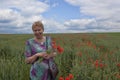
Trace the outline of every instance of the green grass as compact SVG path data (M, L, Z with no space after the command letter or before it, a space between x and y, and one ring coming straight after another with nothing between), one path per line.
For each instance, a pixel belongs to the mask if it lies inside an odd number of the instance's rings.
M57 64L58 64L59 70L60 71L58 77L59 78L60 76L65 77L67 77L70 73L74 75L74 79L72 80L119 80L120 72L120 67L119 67L115 65L120 63L120 33L78 33L74 34L70 33L72 34L46 34L44 35L48 35L55 39L57 43L61 45L64 49L64 51L63 53L58 55L55 59ZM26 40L33 37L33 35L31 34L0 34L0 80L29 80L29 73L30 67L31 65L26 64L24 60L25 60L24 53L25 48L25 44ZM104 64L105 66L102 68L100 68L100 65L98 65L98 67L95 66L95 62L97 59L99 64L100 64Z

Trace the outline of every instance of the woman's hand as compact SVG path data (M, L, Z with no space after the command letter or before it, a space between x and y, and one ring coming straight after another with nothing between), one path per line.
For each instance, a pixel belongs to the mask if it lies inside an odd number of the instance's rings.
M34 54L38 57L42 57L48 54L45 52L39 52L41 53Z
M56 56L56 52L53 52L49 54L45 52L43 52L35 54L38 56L36 57L41 57L45 59L50 59L48 58L55 57Z
M53 55L52 53L49 54L45 53L47 54L43 54L43 58L48 59L49 59L54 56Z
M56 56L56 52L52 52L52 53L46 55L48 56L45 56L45 59L48 59Z
M45 53L47 52L39 52L41 53L36 53L36 54L30 57L26 58L25 62L28 63L34 63L35 60L39 57L41 57L45 59L50 59L48 58L54 57L52 53L50 54Z
M34 60L35 62L38 57L42 57L47 56L46 52L42 52L40 53L36 53L36 54L26 58L25 61L27 63L34 63Z
M48 56L50 55L45 52L40 52L42 53L37 53L36 55L37 57L41 57L45 59L49 59L50 56Z

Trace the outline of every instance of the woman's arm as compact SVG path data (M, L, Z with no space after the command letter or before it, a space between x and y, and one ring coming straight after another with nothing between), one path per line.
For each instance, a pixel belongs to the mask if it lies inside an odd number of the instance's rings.
M46 52L40 52L42 53L37 53L34 55L26 58L25 61L26 63L30 63L30 64L34 62L38 57L43 57L43 58L47 56Z
M48 59L52 57L54 57L58 54L55 52L51 52L50 55L49 53L47 57L46 55L46 59Z

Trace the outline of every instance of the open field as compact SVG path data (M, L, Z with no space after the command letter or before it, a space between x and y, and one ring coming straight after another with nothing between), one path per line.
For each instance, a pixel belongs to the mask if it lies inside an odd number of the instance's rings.
M77 33L75 34L47 34L45 35L50 35L54 40L64 48L64 52L61 54L57 54L59 55L55 58L57 65L58 63L59 71L60 71L58 77L66 77L70 74L72 74L74 75L74 79L71 80L120 80L120 33ZM29 34L0 34L0 80L29 80L29 73L30 65L26 64L24 61L25 56L24 58L25 41L28 39L33 37L33 35Z

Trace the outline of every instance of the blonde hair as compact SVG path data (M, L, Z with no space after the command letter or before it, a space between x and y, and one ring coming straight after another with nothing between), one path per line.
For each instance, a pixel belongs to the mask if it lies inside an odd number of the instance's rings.
M44 31L44 26L42 22L41 21L37 21L32 24L32 29L33 31L34 27L39 26L37 27L41 27Z

